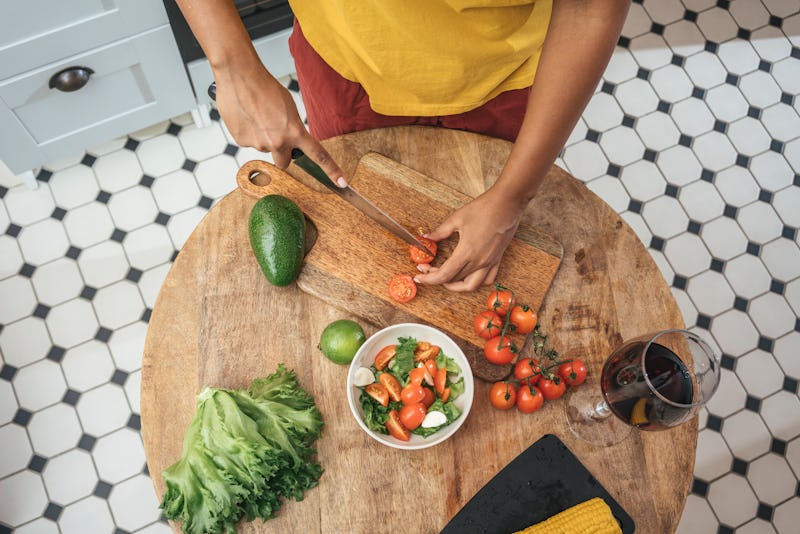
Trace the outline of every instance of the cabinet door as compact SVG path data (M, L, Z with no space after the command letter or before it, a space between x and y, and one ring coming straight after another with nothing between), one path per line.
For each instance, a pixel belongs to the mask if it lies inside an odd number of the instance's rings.
M42 0L3 0L0 12L0 80L78 53L166 24L168 20L162 0L74 0L64 1Z

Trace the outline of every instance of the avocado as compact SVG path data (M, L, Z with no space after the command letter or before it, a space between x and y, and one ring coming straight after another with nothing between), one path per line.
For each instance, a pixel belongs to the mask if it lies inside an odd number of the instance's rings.
M252 249L261 269L269 282L277 286L285 286L291 284L299 275L305 252L306 230L306 222L304 214L292 200L283 196L274 194L263 197L254 204L249 217L249 236Z

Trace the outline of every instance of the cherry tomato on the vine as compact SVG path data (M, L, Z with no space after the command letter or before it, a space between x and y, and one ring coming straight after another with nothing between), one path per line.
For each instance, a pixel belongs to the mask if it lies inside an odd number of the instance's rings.
M491 404L495 407L502 410L506 410L511 408L515 405L517 397L517 392L514 385L508 382L495 382L489 390L489 399Z
M521 334L527 334L533 331L537 323L538 317L535 311L526 305L516 305L511 309L510 320L515 327L515 332Z
M500 335L503 324L503 320L496 312L489 310L484 310L475 317L473 323L473 327L476 334L483 339L488 339Z
M543 377L539 381L537 385L545 400L554 400L560 398L565 392L567 387L565 382L557 377L558 383L554 380L551 380Z
M537 359L533 358L522 358L517 361L514 367L514 377L522 383L527 383L531 385L535 385L541 377L541 370Z
M496 336L486 341L483 348L484 354L488 361L495 364L502 365L511 363L515 357L516 347L512 341L508 336Z
M516 405L519 411L525 413L532 413L541 408L544 402L544 397L539 389L531 385L521 385L517 393Z
M558 367L558 372L564 382L570 386L577 386L585 382L587 371L586 365L580 359L573 359L572 361L563 363Z
M507 289L495 289L490 292L487 299L487 308L494 311L501 316L505 316L510 309L514 306L515 300L512 291Z

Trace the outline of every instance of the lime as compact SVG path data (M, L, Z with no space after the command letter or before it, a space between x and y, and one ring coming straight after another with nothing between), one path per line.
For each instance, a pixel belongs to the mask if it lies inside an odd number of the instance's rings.
M322 333L318 347L323 353L328 358L335 363L345 365L350 363L361 345L363 344L366 338L364 331L359 324L351 320L342 319L333 322L326 326Z

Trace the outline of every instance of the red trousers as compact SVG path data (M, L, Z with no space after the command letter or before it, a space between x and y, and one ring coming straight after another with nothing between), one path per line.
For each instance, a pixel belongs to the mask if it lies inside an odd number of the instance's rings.
M504 92L480 107L464 113L441 116L390 116L377 113L371 109L368 96L360 84L347 80L327 65L306 40L296 19L289 42L289 47L295 62L297 78L306 111L310 133L319 140L361 130L402 125L428 125L469 131L512 141L516 139L523 120L530 88Z

